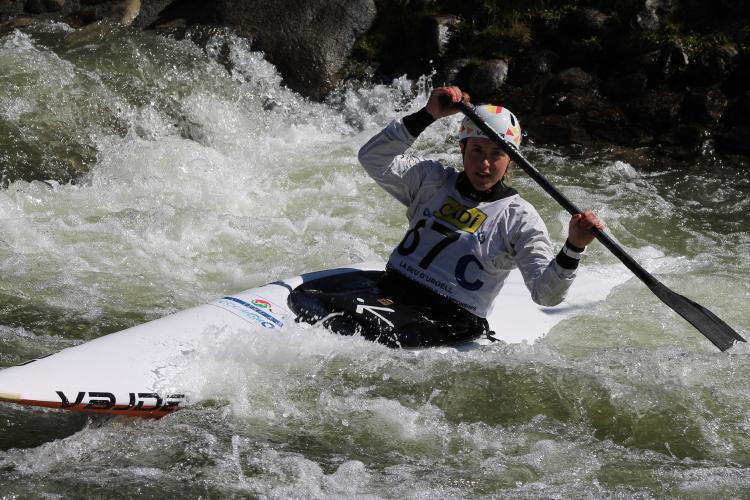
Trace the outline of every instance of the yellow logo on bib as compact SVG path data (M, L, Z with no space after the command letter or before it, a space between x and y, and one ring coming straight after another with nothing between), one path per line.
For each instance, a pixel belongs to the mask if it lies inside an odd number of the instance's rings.
M444 221L461 230L474 234L486 219L487 215L478 208L466 208L450 196L444 202L438 211L435 212L435 217Z

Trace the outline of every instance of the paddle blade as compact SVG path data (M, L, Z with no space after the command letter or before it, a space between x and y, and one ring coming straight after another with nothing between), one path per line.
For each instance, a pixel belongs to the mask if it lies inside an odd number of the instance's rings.
M722 351L726 351L737 342L745 342L745 339L727 324L708 309L697 303L673 291L657 281L649 285L652 292L671 308L690 323L697 329L717 347Z

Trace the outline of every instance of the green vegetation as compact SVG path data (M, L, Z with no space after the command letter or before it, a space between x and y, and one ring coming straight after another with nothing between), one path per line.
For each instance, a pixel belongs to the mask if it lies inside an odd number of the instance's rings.
M747 22L750 11L750 4L739 0L719 0L713 3L692 0L670 3L656 16L664 23L658 30L632 29L632 21L644 8L644 0L528 0L522 3L505 0L437 0L433 2L419 2L407 0L375 0L379 16L370 32L361 38L354 49L354 59L371 67L376 73L393 74L398 73L423 74L440 65L442 61L461 58L513 58L536 46L558 46L575 43L580 47L588 47L599 53L610 53L626 56L657 49L667 43L675 43L684 47L689 56L696 56L723 43L716 39L716 32L725 33L738 50L745 50L750 36L750 26ZM577 40L574 30L569 29L570 16L580 8L593 8L612 18L612 35L600 36L582 32ZM440 16L452 16L456 18L448 45L440 53L435 45L436 19Z
M531 0L521 3L504 0L439 0L427 5L406 0L376 0L378 16L372 29L358 40L353 50L352 58L359 63L351 66L360 69L362 64L367 64L377 72L387 74L405 72L414 75L428 72L440 63L441 56L435 43L437 26L436 16L455 16L458 21L454 27L444 57L509 58L529 48L539 39L543 39L556 32L565 16L586 2L579 0L564 2L545 0Z

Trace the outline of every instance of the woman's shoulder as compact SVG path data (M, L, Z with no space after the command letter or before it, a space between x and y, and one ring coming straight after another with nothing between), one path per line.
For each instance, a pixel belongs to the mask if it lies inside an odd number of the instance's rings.
M516 194L509 198L504 211L504 224L509 233L523 232L543 224L541 216L533 204L518 194Z
M516 193L511 197L509 199L508 208L519 215L526 214L538 216L538 212L533 204L523 198L520 194Z
M451 166L447 166L439 161L430 159L422 159L415 165L420 171L421 175L425 182L442 183L448 180L455 179L459 173L457 169Z
M496 200L489 202L484 202L483 205L489 207L493 206L497 207L492 211L496 211L501 218L505 213L505 217L517 215L517 216L521 216L525 214L537 214L536 208L513 189L512 192Z

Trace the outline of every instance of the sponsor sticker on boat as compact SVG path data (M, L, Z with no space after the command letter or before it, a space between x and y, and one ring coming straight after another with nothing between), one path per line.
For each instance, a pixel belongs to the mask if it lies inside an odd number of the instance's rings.
M224 309L234 313L243 318L270 329L283 327L283 321L274 313L274 305L270 302L259 297L248 300L244 300L236 297L228 296L214 302L214 304Z

